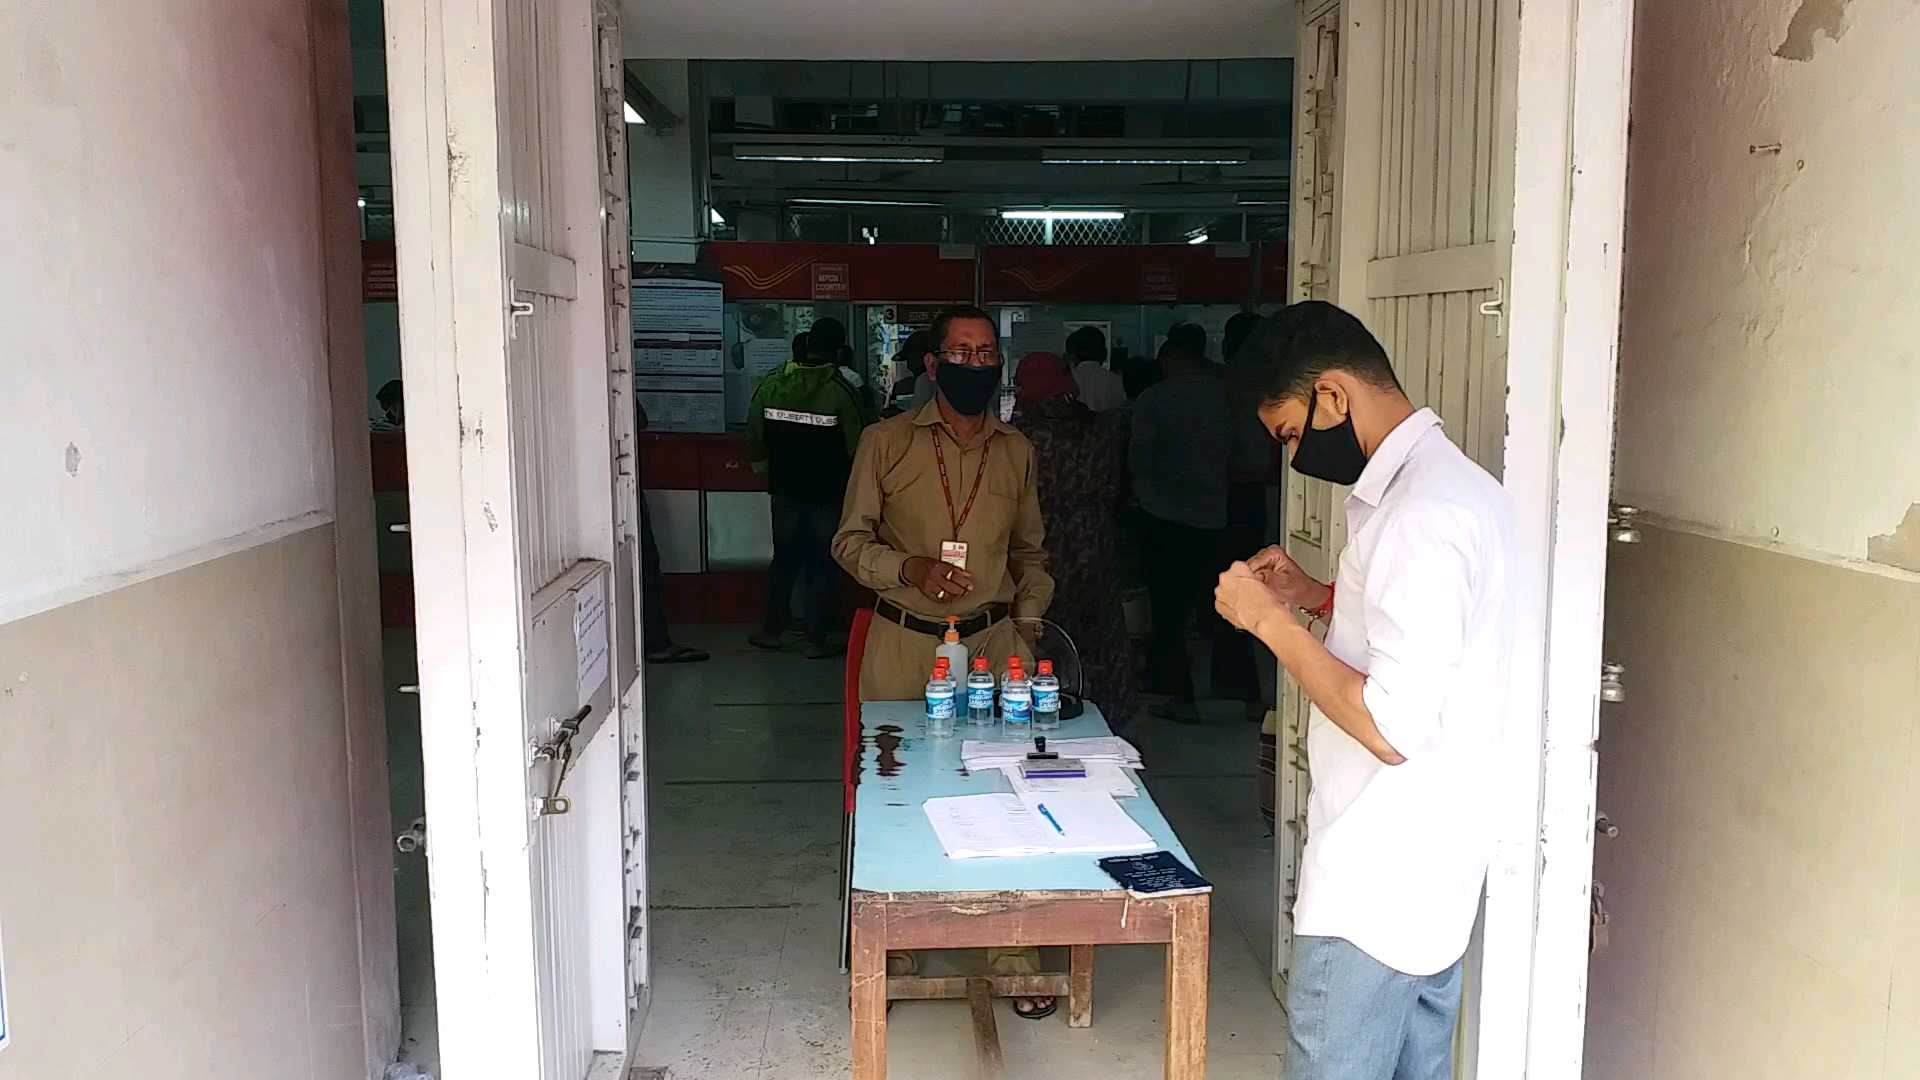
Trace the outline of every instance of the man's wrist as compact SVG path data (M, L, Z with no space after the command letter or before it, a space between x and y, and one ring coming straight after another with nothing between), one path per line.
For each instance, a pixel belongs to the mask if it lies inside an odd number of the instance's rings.
M1252 629L1254 636L1275 652L1276 658L1285 661L1291 643L1298 635L1311 639L1311 634L1290 612L1282 610L1264 615Z
M907 556L902 560L897 577L900 584L904 586L912 586L916 584L911 575L912 565L922 556Z

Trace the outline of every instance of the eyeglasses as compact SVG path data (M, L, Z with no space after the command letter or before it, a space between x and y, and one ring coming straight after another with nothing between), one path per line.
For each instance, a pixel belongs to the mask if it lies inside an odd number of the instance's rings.
M981 367L994 366L1000 364L1000 351L996 348L989 347L974 349L955 349L941 350L938 354L943 361L957 363L967 366Z

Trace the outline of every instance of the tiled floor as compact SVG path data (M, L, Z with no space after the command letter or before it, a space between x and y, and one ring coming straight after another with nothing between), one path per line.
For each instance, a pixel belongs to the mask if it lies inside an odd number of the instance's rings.
M715 627L678 630L679 639L714 651L710 663L650 668L647 692L653 822L653 1005L642 1034L640 1066L666 1066L673 1080L798 1080L849 1074L846 980L838 971L839 663L759 652L744 645L744 629ZM1257 729L1222 702L1208 725L1187 728L1145 719L1130 733L1148 762L1147 782L1196 860L1215 885L1208 1076L1215 1080L1280 1077L1286 1024L1266 979L1272 938L1271 841L1257 811L1252 774ZM1096 953L1095 1025L1071 1031L1061 1015L1039 1023L1021 1022L1003 1002L998 1016L1009 1076L1070 1080L1161 1075L1162 949L1114 946ZM975 1076L965 1003L899 1004L889 1020L890 1077L929 1080Z

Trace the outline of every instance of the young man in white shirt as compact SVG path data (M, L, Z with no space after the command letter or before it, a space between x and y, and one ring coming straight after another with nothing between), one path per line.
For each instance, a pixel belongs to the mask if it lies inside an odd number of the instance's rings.
M1110 359L1106 335L1096 327L1084 326L1067 336L1065 343L1068 363L1077 386L1079 400L1094 412L1103 412L1126 405L1127 398L1122 377L1109 368Z
M1461 994L1461 961L1476 917L1492 843L1492 770L1506 692L1513 619L1507 582L1513 523L1503 487L1448 440L1437 416L1407 400L1379 343L1354 316L1323 302L1290 306L1245 345L1246 385L1256 396L1261 421L1274 438L1291 446L1293 469L1351 489L1345 500L1349 534L1334 583L1314 581L1277 546L1232 566L1219 578L1215 603L1222 616L1266 643L1312 701L1307 741L1312 784L1288 995L1291 1080L1451 1080L1451 1042ZM1295 612L1330 621L1323 646Z

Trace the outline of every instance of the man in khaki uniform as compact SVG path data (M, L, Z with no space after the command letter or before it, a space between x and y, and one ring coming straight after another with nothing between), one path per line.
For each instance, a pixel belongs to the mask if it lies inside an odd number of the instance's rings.
M912 700L922 697L947 616L955 616L969 654L986 654L998 672L1015 653L1030 663L1031 653L1009 619L1043 616L1055 589L1047 570L1032 443L996 415L1002 367L996 328L990 316L975 307L945 311L931 328L926 366L937 390L932 402L868 428L859 441L832 551L841 566L880 596L861 662L861 700ZM989 963L996 974L1033 974L1040 970L1034 949L989 949ZM1052 1013L1057 1003L1045 998L1016 1001L1018 1014L1036 1019ZM888 965L898 975L914 970L910 954L894 954Z
M908 700L921 698L947 616L956 616L969 653L986 652L998 672L1009 654L1031 659L1008 619L1043 616L1053 594L1035 482L1034 448L1027 438L999 419L996 411L1001 368L995 327L986 313L962 307L943 314L932 329L945 335L925 361L938 389L934 401L868 428L858 444L832 552L838 563L880 597L861 663L861 700Z

